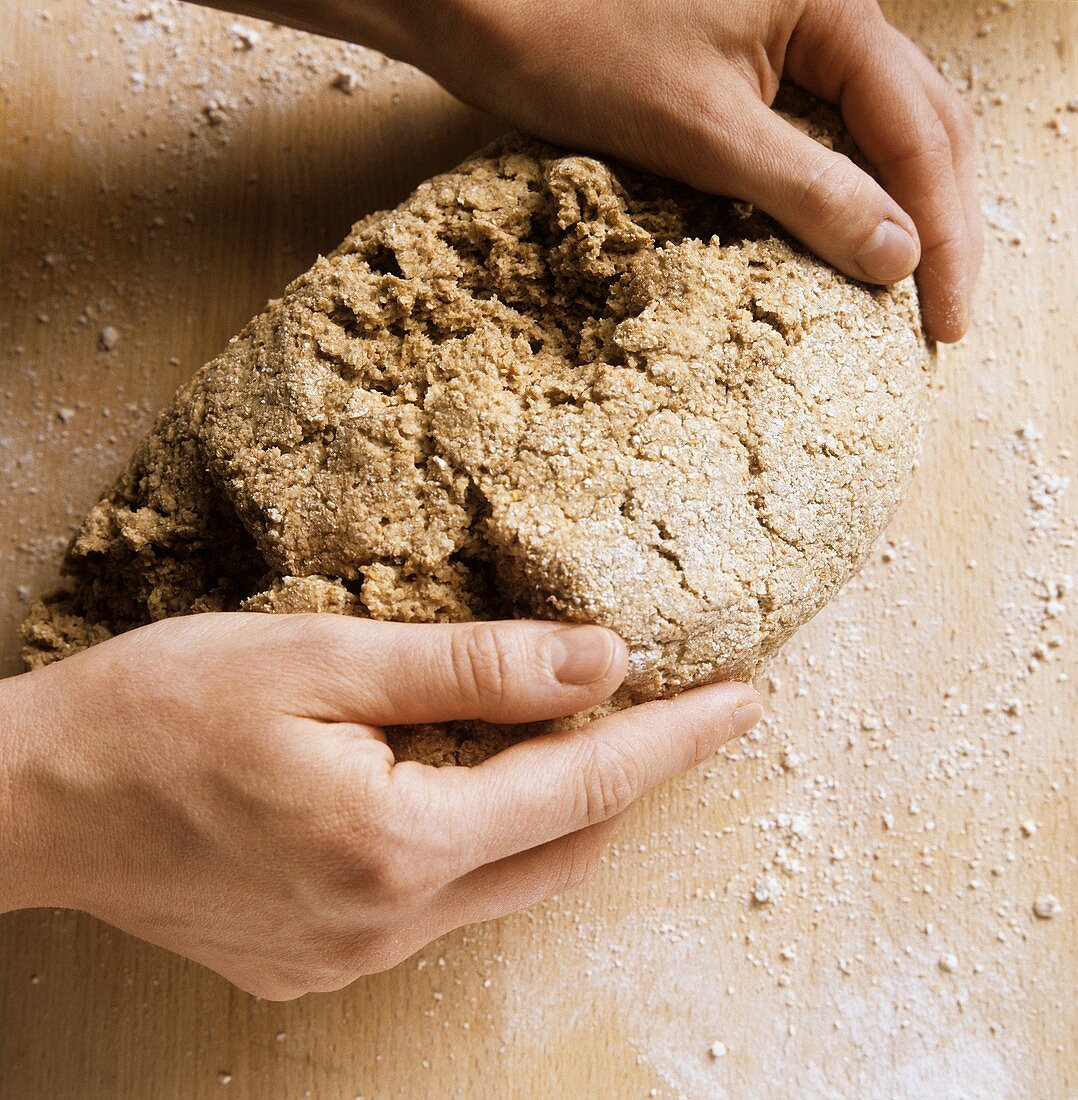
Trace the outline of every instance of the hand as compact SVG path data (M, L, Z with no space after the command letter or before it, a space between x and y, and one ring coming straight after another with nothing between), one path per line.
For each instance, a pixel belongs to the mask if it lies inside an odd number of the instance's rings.
M44 905L77 908L209 966L249 992L274 1000L342 987L361 975L390 967L449 929L519 909L582 880L596 864L619 814L651 786L696 764L762 715L756 693L739 684L713 685L607 717L583 728L524 741L470 770L394 762L381 726L478 717L497 722L531 721L569 714L606 699L625 675L626 651L618 636L602 628L519 621L457 625L404 625L338 617L219 614L169 620L128 633L38 672L0 682L0 713L6 726L0 746L0 909Z
M708 192L734 197L761 207L814 252L856 279L891 284L916 270L926 331L938 341L953 342L966 332L983 246L975 167L973 117L958 96L911 41L886 22L875 0L602 0L439 0L356 0L344 6L326 0L204 0L213 5L373 46L424 69L460 98L553 142L611 155ZM878 173L883 187L841 154L825 149L770 110L783 75L839 109L851 136Z
M567 0L454 0L437 19L412 16L398 51L442 82L457 95L551 141L607 153L696 187L755 203L831 264L858 279L890 283L917 270L926 328L937 340L956 341L965 331L982 247L971 115L956 94L910 41L885 21L875 0L688 0L607 0L599 5ZM826 150L769 110L783 75L839 108L852 137L879 174L883 188L842 155Z
M611 155L702 189L760 206L809 248L849 275L874 283L892 283L916 270L926 331L938 341L955 342L968 328L972 293L982 254L982 227L976 184L972 115L914 44L885 21L875 0L603 0L602 4L563 0L357 0L346 5L292 0L205 0L217 6L374 46L424 69L460 98L553 142ZM878 172L882 187L844 156L825 149L769 110L783 76L838 107L854 140Z

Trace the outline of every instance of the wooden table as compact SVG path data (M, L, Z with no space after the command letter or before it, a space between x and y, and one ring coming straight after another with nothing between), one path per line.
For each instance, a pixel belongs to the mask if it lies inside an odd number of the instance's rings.
M456 932L395 969L338 993L287 1004L258 1003L209 973L74 913L32 910L0 920L0 1095L6 1100L240 1097L896 1097L1059 1098L1076 1095L1075 779L1071 756L1076 593L1064 591L1075 568L1072 432L1076 421L1075 107L1078 6L1053 3L945 5L894 2L888 13L932 55L978 110L988 250L974 334L941 356L943 381L921 471L906 504L861 576L789 646L765 680L774 710L764 731L637 806L606 866L587 887L501 923ZM17 627L30 599L52 585L64 540L171 391L362 213L401 199L414 184L499 130L407 69L341 46L167 2L2 2L2 304L0 322L0 672L19 671ZM1032 904L1049 893L1064 905L1054 919L1037 919Z

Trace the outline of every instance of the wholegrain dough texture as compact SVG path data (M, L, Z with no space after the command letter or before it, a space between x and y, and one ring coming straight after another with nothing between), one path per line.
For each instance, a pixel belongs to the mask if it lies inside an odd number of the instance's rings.
M624 636L630 652L629 676L607 710L721 678L745 678L844 584L890 518L916 461L932 371L912 282L877 289L847 279L805 252L756 210L514 135L419 186L397 209L363 218L338 249L296 280L183 388L73 539L65 562L72 588L36 606L25 627L27 663L33 668L150 621L205 610L321 611L413 622L534 617L606 624ZM468 764L533 731L459 723L392 732L397 755ZM823 109L809 109L797 122L823 141L843 140Z

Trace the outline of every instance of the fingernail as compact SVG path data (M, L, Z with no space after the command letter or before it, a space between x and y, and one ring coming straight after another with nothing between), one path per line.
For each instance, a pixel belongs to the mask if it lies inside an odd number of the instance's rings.
M741 706L734 711L731 722L732 736L736 738L742 736L747 733L759 723L764 716L764 709L758 702L752 702Z
M854 260L869 280L887 283L897 281L910 273L916 264L917 254L917 245L909 233L895 222L886 219L877 226Z
M591 626L582 626L561 629L550 635L545 642L547 656L554 675L562 684L583 685L592 683L604 677L610 670L616 651L614 636L607 629Z

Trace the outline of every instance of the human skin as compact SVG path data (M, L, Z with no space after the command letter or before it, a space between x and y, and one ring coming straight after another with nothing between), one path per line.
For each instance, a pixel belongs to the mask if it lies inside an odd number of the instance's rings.
M977 194L972 116L961 100L912 42L887 23L874 0L533 0L216 0L213 6L372 46L425 70L458 97L549 141L616 157L698 188L757 204L819 256L853 277L875 283L892 283L916 270L926 330L937 341L955 342L969 326L972 293L982 254L982 225ZM845 157L809 139L770 109L783 77L838 107L848 130L879 176L879 184Z
M394 762L382 726L475 717L509 723L572 714L609 696L625 674L625 645L608 630L522 622L432 626L387 624L333 616L212 615L172 620L131 632L46 669L0 682L0 911L43 905L79 908L205 964L252 993L279 1000L339 986L392 965L450 928L514 911L582 880L595 866L619 814L651 786L692 766L762 717L758 696L744 685L722 683L622 712L577 730L527 741L470 770ZM924 57L865 0L774 3L701 0L444 0L237 1L220 6L373 46L421 67L458 95L552 141L612 155L702 188L756 203L833 265L861 279L887 283L917 270L926 328L937 340L956 340L965 331L981 247L969 113ZM879 174L882 187L845 158L802 136L769 109L782 75L839 106L850 132ZM574 673L557 678L553 660L572 637L581 640Z
M622 712L573 731L548 734L521 743L470 769L394 761L383 726L455 719L523 722L567 715L608 698L625 674L627 651L618 635L599 627L520 621L470 624L406 625L330 615L213 614L171 619L124 634L47 668L0 682L0 911L39 906L77 908L210 967L243 989L272 1000L337 989L364 975L390 967L451 928L504 915L579 883L596 867L620 814L652 786L693 766L761 719L759 697L744 684L718 684Z

